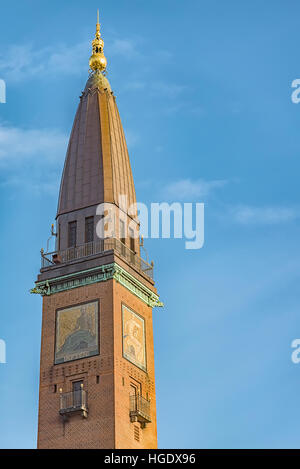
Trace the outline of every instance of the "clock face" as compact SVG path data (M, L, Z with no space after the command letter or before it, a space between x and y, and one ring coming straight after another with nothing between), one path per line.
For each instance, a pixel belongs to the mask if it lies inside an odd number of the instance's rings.
M145 329L145 319L124 305L123 304L122 309L123 340L123 356L132 363L145 371L146 371L146 352Z
M57 310L56 323L55 364L62 363L99 354L98 318L99 314L98 309L98 301L92 302L73 306L63 309Z

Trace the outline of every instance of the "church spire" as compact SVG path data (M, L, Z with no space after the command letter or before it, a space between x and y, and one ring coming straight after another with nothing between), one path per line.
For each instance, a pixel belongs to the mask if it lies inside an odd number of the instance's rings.
M97 71L97 70L102 72L105 71L107 63L106 57L104 55L103 50L104 46L104 42L102 38L101 37L100 31L99 14L99 9L97 12L97 19L95 39L92 42L92 54L89 61L90 69L93 71Z
M57 215L56 252L42 252L42 267L35 287L31 292L43 294L43 312L41 349L38 448L59 448L148 449L157 447L156 412L152 307L161 305L153 280L153 265L140 258L139 225L133 177L124 133L116 101L104 72L106 65L99 22L97 18L96 35L92 43L93 50L90 60L90 73L84 90L80 98L67 150L60 191ZM112 222L101 229L101 213Z

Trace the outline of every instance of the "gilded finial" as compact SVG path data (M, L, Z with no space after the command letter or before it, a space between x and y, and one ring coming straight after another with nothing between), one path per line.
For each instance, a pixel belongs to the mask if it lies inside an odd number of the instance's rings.
M106 69L107 61L105 56L104 55L103 50L104 46L104 42L101 37L100 31L99 14L99 10L97 10L97 19L95 39L92 42L92 54L89 61L90 68L93 72L98 70L102 72Z

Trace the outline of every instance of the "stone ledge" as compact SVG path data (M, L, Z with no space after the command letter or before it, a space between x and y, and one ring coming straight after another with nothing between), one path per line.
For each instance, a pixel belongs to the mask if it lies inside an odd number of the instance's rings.
M43 296L49 296L61 292L84 286L113 279L122 285L139 298L146 304L151 307L160 307L164 304L159 300L159 296L152 291L142 283L116 263L112 263L73 273L58 277L36 282L36 286L29 293L40 294Z

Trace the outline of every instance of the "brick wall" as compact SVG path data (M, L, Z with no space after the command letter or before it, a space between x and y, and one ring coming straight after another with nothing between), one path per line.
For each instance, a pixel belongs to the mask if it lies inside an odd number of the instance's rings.
M43 297L43 311L40 380L38 448L155 448L157 444L155 396L152 310L133 294L114 280L103 282ZM56 310L99 298L100 322L100 355L60 364L54 366L55 328ZM137 313L144 317L146 322L147 362L147 373L132 364L122 356L122 303L124 303ZM80 415L72 415L65 423L59 413L60 387L64 393L72 390L72 381L83 380L85 389L88 393L88 403L89 411L87 420ZM151 422L142 430L139 423L131 423L129 416L129 401L130 385L132 381L140 384L143 396L151 398Z
M114 356L115 378L115 426L116 448L157 448L156 414L154 363L153 329L152 322L152 309L148 306L119 283L114 282ZM147 372L145 372L133 364L123 357L122 344L122 304L124 304L140 315L145 319L146 343ZM140 386L142 396L151 400L151 423L147 424L143 430L138 422L131 423L129 417L129 403L130 383ZM139 442L135 437L139 433Z
M112 287L113 279L109 281L60 293L43 298L42 344L41 350L40 387L38 448L114 448L114 409L113 344L113 321L112 312L113 306ZM100 299L100 355L57 365L54 365L55 328L55 317L57 309L96 299ZM88 393L89 414L87 420L78 415L72 415L65 424L59 413L59 387L65 392L72 391L72 380L84 380L84 388ZM97 376L101 378L97 385ZM55 394L54 390L55 384L57 389Z

